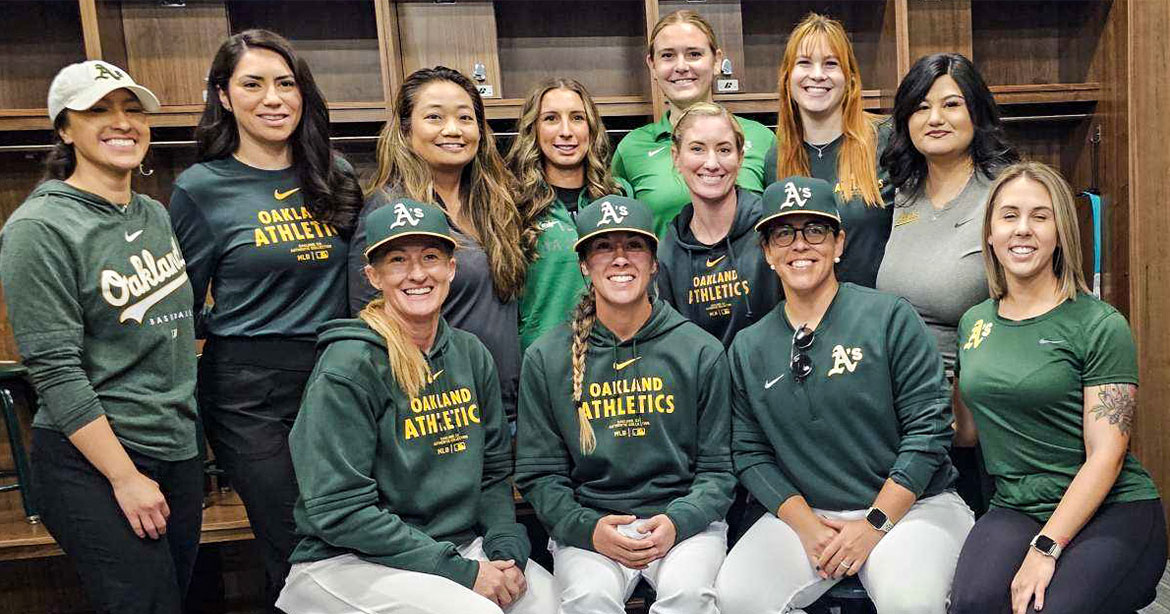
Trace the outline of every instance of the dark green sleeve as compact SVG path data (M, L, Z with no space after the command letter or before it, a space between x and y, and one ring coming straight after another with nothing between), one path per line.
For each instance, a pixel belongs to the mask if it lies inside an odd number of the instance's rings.
M169 205L171 224L185 261L195 300L193 309L196 319L196 338L203 338L202 325L202 315L208 289L214 272L218 266L218 255L217 240L203 210L182 187L176 186L172 194Z
M540 354L531 349L526 353L521 372L517 427L516 483L525 497L532 505L551 537L563 544L594 551L592 540L593 530L603 514L580 504L576 499L570 473L572 462L564 441L557 431L551 414L554 410L547 391L548 383Z
M732 421L732 452L734 464L740 480L748 490L770 513L775 514L782 503L799 492L776 462L775 451L755 416L743 385L746 366L733 342L731 351Z
M366 221L370 213L388 204L380 192L370 197L364 205L358 216L347 257L348 299L350 315L354 318L373 299L377 296L378 292L369 282L364 272L366 261L364 254L366 243Z
M1124 317L1118 312L1111 309L1109 313L1095 322L1087 331L1083 341L1085 346L1082 376L1082 386L1094 386L1121 383L1138 383L1137 353L1132 334ZM1080 300L1091 300L1083 296Z
M772 138L769 149L764 160L764 180L763 184L765 189L772 183L776 182L779 179L778 174L778 148L776 139Z
M0 251L0 272L9 319L24 365L28 368L34 387L40 398L40 409L48 414L51 422L68 437L105 413L83 366L84 342L84 315L78 292L80 284L75 252L58 233L36 220L20 220L4 226Z
M887 353L890 361L889 370L893 379L892 386L893 403L902 436L895 461L889 475L891 479L920 497L948 453L953 436L951 425L953 421L941 356L937 349L937 343L915 310L907 300L899 298L894 305L891 313L886 337Z
M469 588L473 587L478 571L478 563L460 556L454 544L435 540L380 504L378 485L372 476L378 442L377 408L363 386L343 375L324 371L315 375L306 388L299 414L289 437L290 450L304 511L297 519L299 532L313 535L333 546L359 553L361 558L395 568L443 576ZM329 359L328 349L320 361Z
M500 387L494 363L485 347L477 339L473 346L477 354L476 363L477 397L481 403L480 412L485 436L482 484L477 522L479 531L484 537L483 550L490 560L514 560L521 569L525 567L530 551L530 546L525 528L516 522L511 478L513 471L513 460L511 439L502 407Z
M673 230L668 230L658 250L658 271L655 277L658 292L658 296L669 304L681 313L681 310L674 296L671 278L671 272L668 264L668 260L663 257L672 243L672 236Z
M721 345L716 352L711 346L701 352L697 375L700 391L698 397L698 451L695 463L695 476L688 494L671 502L664 511L676 526L676 544L699 533L712 522L724 518L731 504L736 481L732 469L730 445L729 370Z

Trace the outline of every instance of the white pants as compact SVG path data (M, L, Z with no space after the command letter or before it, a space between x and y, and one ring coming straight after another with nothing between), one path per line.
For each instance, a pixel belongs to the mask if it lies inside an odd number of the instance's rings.
M550 540L550 550L553 554L556 579L561 588L560 614L624 614L626 603L642 577L656 590L657 596L649 614L717 614L714 583L727 551L727 524L719 520L711 524L702 532L673 546L664 558L658 559L642 570L630 569L601 554L588 550L561 545Z
M974 523L973 513L956 493L948 492L917 501L887 535L878 542L857 574L879 614L943 614L946 610L950 588L961 547ZM774 515L768 514L754 524L730 552L716 583L720 611L724 614L774 614L803 611L840 580L821 579L816 573L795 531ZM815 513L832 519L853 520L864 518L866 510L836 512L814 509Z
M438 575L397 569L362 560L351 553L327 559L293 565L276 605L289 614L500 614L502 610L490 600L451 580ZM557 591L554 579L550 573L534 561L528 561L525 571L527 591L505 610L509 614L551 614L555 612ZM468 559L487 560L482 548L482 537L458 548L460 554Z

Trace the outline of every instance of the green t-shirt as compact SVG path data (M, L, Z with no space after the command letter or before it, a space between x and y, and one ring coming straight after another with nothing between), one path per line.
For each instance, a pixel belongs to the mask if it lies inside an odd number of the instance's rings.
M641 127L629 133L617 146L612 160L613 176L628 181L634 190L633 197L650 207L654 214L656 235L663 237L671 220L692 200L689 190L673 165L670 151L672 126L667 111L659 121ZM736 117L745 134L745 157L737 178L737 185L756 192L762 192L774 180L775 168L767 169L764 161L775 147L775 135L763 125L753 120ZM775 160L774 154L769 158Z
M1043 315L1015 322L998 316L998 303L990 299L968 310L961 320L956 372L963 401L973 413L987 468L996 481L996 493L991 505L1017 510L1041 520L1049 518L1085 460L1084 427L1084 387L1108 384L1137 384L1138 376L1135 345L1125 318L1110 305L1091 296L1080 293L1075 301L1066 301ZM1104 502L1109 503L1155 499L1159 496L1154 483L1132 454L1127 454L1121 471Z

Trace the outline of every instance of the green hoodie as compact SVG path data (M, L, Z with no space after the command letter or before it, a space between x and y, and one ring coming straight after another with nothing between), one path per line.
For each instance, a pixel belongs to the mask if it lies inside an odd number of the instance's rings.
M136 193L125 208L54 179L38 186L5 224L0 240L0 273L13 332L38 394L38 408L32 425L69 435L105 414L120 442L129 449L163 461L188 460L196 455L195 351L191 288L184 260L162 204Z
M706 245L696 239L690 228L695 206L689 203L671 223L658 250L659 271L656 277L660 296L686 317L720 340L725 347L729 346L738 331L754 323L769 312L783 295L777 275L767 265L754 227L762 215L762 201L760 195L742 188L736 188L736 210L732 226L725 238L715 245Z
M517 439L516 482L553 538L566 545L593 550L592 534L598 519L607 514L631 514L644 518L665 513L675 524L678 543L696 534L726 513L736 479L731 474L727 361L719 342L662 301L655 301L650 318L632 338L622 343L598 321L591 330L580 406L572 400L571 333L567 323L544 336L527 350L522 369ZM579 444L579 410L588 412L597 445L592 454L583 454Z
M332 320L321 327L318 343L319 358L304 395L300 412L288 439L300 491L294 514L298 533L303 536L289 560L294 563L319 560L349 553L368 561L395 568L439 575L471 588L478 573L478 562L461 557L455 547L483 535L485 554L492 560L513 559L523 569L530 550L524 527L516 523L509 475L512 469L511 444L501 407L499 383L490 354L475 336L440 322L434 343L426 358L434 375L418 397L408 398L394 380L384 339L361 320Z

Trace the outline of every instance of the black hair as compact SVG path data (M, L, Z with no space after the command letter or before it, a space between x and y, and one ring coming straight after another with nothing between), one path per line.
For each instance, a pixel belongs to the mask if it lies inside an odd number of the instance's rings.
M195 134L200 162L221 159L233 154L239 147L239 134L234 115L221 104L219 92L228 92L230 78L243 55L251 48L264 48L280 55L291 69L302 98L302 114L299 124L290 136L294 171L299 181L307 208L316 220L331 224L346 236L351 234L363 202L360 186L352 170L339 162L340 155L331 148L327 102L319 89L305 60L297 56L289 41L278 34L262 29L250 29L234 35L225 40L215 55L207 79L206 104Z
M76 168L77 161L74 146L65 142L59 132L68 126L68 111L62 111L53 122L53 139L52 148L45 158L43 163L45 168L44 180L53 179L64 180L71 176Z
M985 82L971 60L958 53L937 53L920 58L910 69L901 82L896 93L892 118L893 131L886 149L881 158L881 164L889 173L893 185L900 190L917 190L927 174L927 160L915 147L909 135L908 122L937 79L947 74L955 81L963 95L974 129L973 138L969 150L975 168L989 178L993 178L997 169L1019 160L1018 154L1005 138L997 104Z

